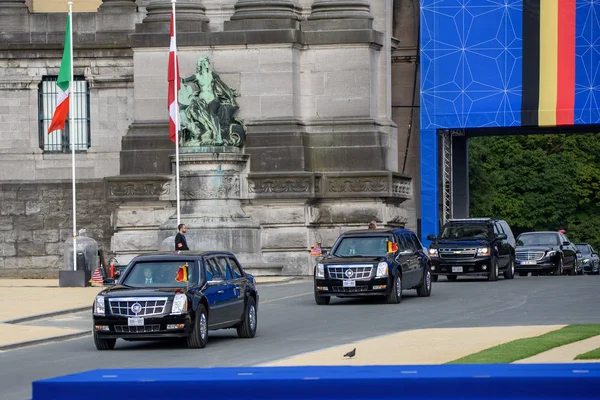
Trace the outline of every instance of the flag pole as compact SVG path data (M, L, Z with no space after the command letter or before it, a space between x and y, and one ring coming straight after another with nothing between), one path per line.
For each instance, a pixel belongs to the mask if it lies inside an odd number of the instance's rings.
M72 7L74 3L71 1L68 2L69 8L69 33L68 31L70 48L69 50L70 54L70 71L69 94L69 139L71 147L72 159L72 191L73 213L73 271L77 270L77 266L76 262L77 258L76 249L77 242L76 219L76 189L75 178L76 180L75 171L75 146L73 124L74 85L73 44L73 34Z
M173 16L173 30L174 52L174 65L173 63L175 81L174 84L174 101L175 109L176 149L176 197L177 219L177 225L179 228L180 222L180 185L179 162L179 114L178 91L177 91L179 80L178 65L176 34L176 0L171 0Z

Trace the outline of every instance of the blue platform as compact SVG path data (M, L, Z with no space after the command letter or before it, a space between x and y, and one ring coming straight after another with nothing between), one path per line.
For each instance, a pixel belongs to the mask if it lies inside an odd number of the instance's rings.
M98 370L33 382L33 400L168 400L182 398L213 400L294 399L298 400L375 399L600 399L600 363L581 364L551 364L445 365L337 367L259 367L160 369L128 369Z

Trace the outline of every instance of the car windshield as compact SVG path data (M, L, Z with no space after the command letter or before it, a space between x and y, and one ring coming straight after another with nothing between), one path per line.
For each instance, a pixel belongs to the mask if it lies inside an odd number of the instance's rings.
M545 246L555 246L559 245L558 235L553 233L529 233L520 235L517 239L517 246L532 246L536 245Z
M197 273L197 269L192 267L196 264L194 261L179 260L177 261L160 261L138 262L133 265L131 269L120 283L128 286L137 287L186 287L185 275L180 267L187 266L187 278L188 282L195 282L198 280Z
M444 226L443 231L440 236L441 239L454 239L458 240L465 239L486 239L489 237L489 233L487 225L481 224L452 224Z
M591 255L591 251L590 251L588 246L586 245L576 245L577 249L584 255Z
M366 256L369 257L378 257L387 255L387 241L392 238L389 236L363 236L359 237L343 237L340 241L332 254L339 257Z

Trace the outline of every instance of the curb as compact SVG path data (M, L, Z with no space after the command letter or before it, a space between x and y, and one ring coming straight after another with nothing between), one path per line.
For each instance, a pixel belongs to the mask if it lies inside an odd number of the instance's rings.
M289 278L284 278L279 280L273 281L261 282L257 282L258 285L272 285L277 284L288 283L294 281L304 280L306 278L300 277L287 277ZM254 278L258 278L260 277L256 277Z
M0 323L11 324L16 324L33 321L41 319L53 317L63 315L80 312L86 311L91 309L91 306L82 307L74 308L63 310L47 313L34 315L26 317L18 318L10 320L0 321Z
M10 350L25 347L42 344L53 342L57 342L64 341L72 339L79 338L89 335L93 332L91 331L86 331L63 335L57 336L53 336L41 339L27 341L6 345L0 345L0 351Z

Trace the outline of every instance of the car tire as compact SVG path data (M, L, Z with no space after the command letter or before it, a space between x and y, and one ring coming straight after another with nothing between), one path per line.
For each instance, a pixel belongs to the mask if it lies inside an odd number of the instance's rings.
M431 278L432 282L437 282L439 278L439 276L437 275L431 275Z
M448 275L446 276L447 280L452 281L456 281L458 277L457 275Z
M498 280L499 268L499 264L497 258L494 258L492 262L489 264L491 264L491 268L488 274L488 281L496 281Z
M203 348L206 346L208 339L208 316L205 308L203 304L200 304L197 309L192 330L190 334L187 339L187 346L190 348Z
M417 289L417 295L420 297L428 297L431 295L432 283L431 274L429 266L426 266L425 270L424 268L423 278L421 283Z
M504 279L513 279L515 274L515 266L514 259L511 257L508 265L506 271L503 272Z
M99 350L113 350L115 346L116 342L116 339L105 339L99 338L95 330L93 334L94 343L98 351Z
M401 274L397 274L394 278L391 290L386 296L386 300L388 304L397 304L401 302L402 298L402 278Z
M577 274L576 268L575 264L571 269L569 269L567 273L569 276L573 276Z
M330 304L331 297L329 296L320 296L317 291L316 286L314 288L314 295L315 303L318 305L326 305Z
M244 315L244 319L241 324L237 328L237 333L239 338L254 338L257 328L257 315L256 306L254 298L250 296L247 300Z
M555 272L554 270L553 275L557 276L561 276L562 275L564 271L563 268L563 262L562 257L560 257L556 265Z

